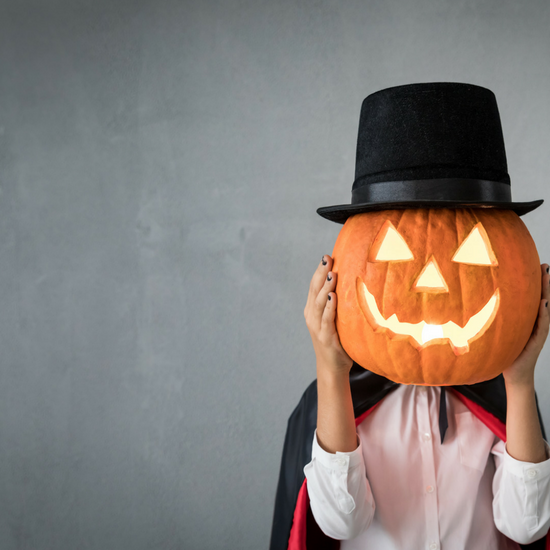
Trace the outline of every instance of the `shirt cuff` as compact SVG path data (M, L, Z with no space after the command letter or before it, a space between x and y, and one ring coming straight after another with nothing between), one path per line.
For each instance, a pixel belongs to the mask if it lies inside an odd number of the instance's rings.
M522 479L526 482L531 481L536 481L545 478L550 477L550 445L544 440L545 451L547 459L544 461L538 463L526 462L515 459L509 454L505 444L504 451L503 462L504 468L517 477Z
M362 445L359 437L357 434L358 446L354 451L346 452L342 452L338 451L334 454L326 451L319 445L317 438L317 430L315 430L312 451L312 459L315 459L328 469L346 472L360 465L363 460L362 453Z

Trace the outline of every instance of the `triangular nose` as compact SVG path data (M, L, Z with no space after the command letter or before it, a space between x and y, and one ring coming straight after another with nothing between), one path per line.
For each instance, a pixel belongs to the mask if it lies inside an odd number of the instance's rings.
M437 263L433 255L427 261L420 274L413 286L412 290L418 292L424 292L439 293L448 292L448 287L445 281Z

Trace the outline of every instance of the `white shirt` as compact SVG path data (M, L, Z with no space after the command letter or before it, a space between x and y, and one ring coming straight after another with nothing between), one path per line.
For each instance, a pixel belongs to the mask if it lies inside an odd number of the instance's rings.
M450 390L446 391L448 428L441 445L438 420L440 387L401 385L385 397L357 428L359 447L353 452L328 453L319 446L315 434L311 462L304 467L312 513L323 532L333 538L342 540L341 550L465 550L519 549L518 543L527 544L544 536L550 527L550 458L540 464L517 461L507 453L505 443L493 434ZM545 441L547 457L550 457L550 448Z

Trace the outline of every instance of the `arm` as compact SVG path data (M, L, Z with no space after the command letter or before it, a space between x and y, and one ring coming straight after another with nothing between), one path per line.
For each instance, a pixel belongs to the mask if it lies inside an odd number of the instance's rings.
M353 451L358 447L349 379L349 374L353 361L341 347L335 324L337 297L334 291L336 283L336 274L331 272L332 258L325 254L313 277L310 286L307 303L304 310L304 315L311 337L316 356L317 372L318 400L317 435L320 446L326 451L331 453Z
M371 490L367 480L361 446L356 432L354 412L349 381L349 373L353 362L341 346L335 326L337 298L335 291L336 275L331 272L332 258L325 254L312 279L304 314L316 355L318 402L317 428L312 449L312 460L304 469L308 483L311 509L316 521L325 534L333 538L342 540L354 538L371 524L375 508Z
M522 352L510 367L503 372L506 387L507 403L506 433L507 439L506 447L509 454L517 460L537 463L547 459L535 402L534 375L535 365L549 332L550 318L548 308L550 275L548 274L549 268L548 264L542 264L541 268L542 274L542 297L539 307L539 314L530 338Z
M524 385L516 385L506 382L507 406L506 432L507 436L506 448L508 453L517 460L525 462L536 463L542 462L549 458L546 453L536 406L534 380Z
M531 336L523 351L509 368L504 371L507 399L506 444L500 443L500 450L494 451L497 468L493 482L493 513L497 528L511 539L522 544L528 544L544 536L550 526L550 449L543 439L535 401L534 372L536 362L549 332L550 318L547 304L550 294L549 285L548 264L542 264L542 298L540 303L538 317Z

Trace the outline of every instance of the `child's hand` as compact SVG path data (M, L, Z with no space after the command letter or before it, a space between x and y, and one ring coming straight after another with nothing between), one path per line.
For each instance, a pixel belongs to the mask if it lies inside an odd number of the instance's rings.
M324 255L311 281L306 305L304 311L304 315L312 340L317 360L317 367L323 371L348 374L353 364L352 360L341 346L335 324L335 319L337 303L337 296L334 290L336 283L336 275L330 271L333 262L330 256Z
M534 376L535 364L549 333L550 319L550 308L546 305L550 299L550 275L548 274L549 268L549 264L541 264L541 271L542 282L541 295L541 300L539 304L539 312L530 338L523 350L510 367L503 372L503 375L507 384L518 385L532 385L534 382Z

